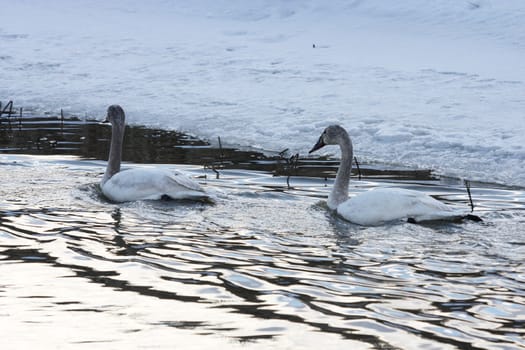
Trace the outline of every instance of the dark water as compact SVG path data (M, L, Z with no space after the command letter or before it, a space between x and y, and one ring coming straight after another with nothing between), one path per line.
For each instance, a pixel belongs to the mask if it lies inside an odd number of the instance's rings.
M5 118L0 126L0 273L0 340L3 349L37 348L182 348L373 349L525 349L525 191L484 184L474 184L472 190L477 212L485 220L481 223L415 225L403 222L379 227L358 227L329 214L324 205L337 164L334 160L302 159L296 168L289 164L288 155L269 157L260 153L212 147L206 142L167 131L129 128L124 152L129 166L157 166L183 169L218 196L217 204L148 201L120 204L109 203L100 195L97 185L104 168L109 128L85 121L51 121L25 120L19 131L14 119L10 130ZM382 185L420 189L458 207L469 205L463 185L452 179L434 179L429 172L362 165L363 180L352 180L351 191L355 193Z

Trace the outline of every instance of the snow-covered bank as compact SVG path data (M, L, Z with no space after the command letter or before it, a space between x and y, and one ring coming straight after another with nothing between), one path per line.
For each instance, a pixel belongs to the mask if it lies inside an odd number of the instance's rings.
M229 0L169 1L50 1L22 0L14 3L0 0L0 4L7 12L0 22L0 100L14 99L17 104L49 110L64 109L81 115L102 116L108 104L119 103L127 110L131 122L182 130L213 139L219 136L231 144L305 153L328 123L341 123L351 131L359 158L433 168L439 173L484 181L525 186L525 20L525 3L520 0L480 0L326 1Z

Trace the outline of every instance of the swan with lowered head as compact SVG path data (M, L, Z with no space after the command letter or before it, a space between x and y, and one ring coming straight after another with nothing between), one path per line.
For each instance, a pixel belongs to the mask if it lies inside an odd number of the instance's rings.
M328 207L347 220L356 224L367 226L372 225L378 225L396 220L403 219L413 222L419 222L443 220L451 221L466 218L481 222L479 217L471 215L451 207L426 194L413 190L394 188L380 188L367 191L357 195L349 200L348 189L352 166L353 154L353 148L351 140L346 130L338 125L332 125L327 127L309 153L313 152L327 145L339 145L341 150L341 161L332 190L327 201Z
M111 123L112 131L109 156L106 171L100 184L103 194L112 201L117 202L123 202L139 200L155 200L164 198L179 199L194 199L199 200L208 198L208 196L198 183L179 172L156 168L137 168L120 171L122 153L122 149L125 127L125 114L122 108L118 105L113 105L108 108L106 122Z

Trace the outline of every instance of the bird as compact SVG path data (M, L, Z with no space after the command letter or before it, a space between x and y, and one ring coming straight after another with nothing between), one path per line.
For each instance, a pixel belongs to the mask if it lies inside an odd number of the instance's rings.
M106 169L100 184L101 191L108 200L115 202L125 202L141 200L180 199L205 200L210 198L200 185L189 177L178 171L159 168L134 168L121 171L122 148L125 129L125 113L121 106L117 105L110 105L107 110L107 114L105 123L111 123L111 138L109 155Z
M339 145L341 152L341 160L334 184L327 200L327 206L343 218L353 223L364 226L376 226L403 219L411 223L419 223L431 221L454 221L468 219L481 222L481 218L450 206L426 194L419 191L397 188L378 188L366 191L350 198L348 192L353 156L353 146L350 137L345 129L339 125L330 125L323 132L316 143L309 152L309 155L327 145Z

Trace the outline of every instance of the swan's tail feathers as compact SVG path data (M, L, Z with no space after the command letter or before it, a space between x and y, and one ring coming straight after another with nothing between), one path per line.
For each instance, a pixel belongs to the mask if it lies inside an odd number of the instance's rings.
M463 219L470 220L476 222L483 222L482 218L476 215L470 214L466 214L468 215L465 215Z
M178 191L174 193L170 193L163 195L163 199L182 200L187 200L196 201L213 204L216 202L215 197L203 191L184 190L186 191Z
M476 215L470 214L465 215L454 215L439 217L433 217L431 218L427 217L423 217L417 218L411 217L407 218L407 223L420 224L420 223L445 222L461 222L465 220L470 220L476 222L483 222L482 218Z

